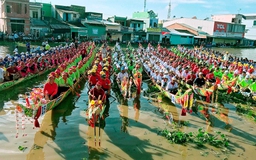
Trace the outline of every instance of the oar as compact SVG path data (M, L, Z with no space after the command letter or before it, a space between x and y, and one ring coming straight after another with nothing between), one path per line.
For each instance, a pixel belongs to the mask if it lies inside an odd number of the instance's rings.
M115 101L117 100L114 96L110 95L114 100L109 104L111 104Z

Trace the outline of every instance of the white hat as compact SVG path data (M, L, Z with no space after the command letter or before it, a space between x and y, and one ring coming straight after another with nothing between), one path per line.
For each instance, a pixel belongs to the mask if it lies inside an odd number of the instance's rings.
M199 75L203 75L203 73L201 72L199 72Z
M42 52L41 56L45 56L44 52L43 54Z
M176 78L174 77L172 77L172 80L176 80Z
M248 79L251 77L248 75L246 75L245 78Z
M128 70L128 67L126 65L125 70Z
M168 78L167 75L164 75L163 78Z

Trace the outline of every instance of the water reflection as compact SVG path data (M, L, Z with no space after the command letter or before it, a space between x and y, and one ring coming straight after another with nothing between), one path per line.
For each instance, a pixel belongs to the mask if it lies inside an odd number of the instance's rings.
M119 106L118 104L118 108L119 112L122 122L121 127L121 131L125 133L128 133L128 129L127 128L129 125L128 110L129 110L128 105L128 100L125 98L126 99L122 98L121 97L120 102L121 102Z
M46 80L48 78L45 76L38 76L40 77L36 77L30 80L29 81L18 85L0 92L0 112L6 104L11 100L18 100L18 95L21 93L29 92L31 89L32 88L42 86L42 82Z
M229 117L229 108L225 107L223 104L217 103L212 104L201 101L197 101L196 106L198 108L199 116L204 119L205 119L206 123L206 127L207 131L212 131L214 127L215 128L224 128L230 131L232 129L231 124L232 122Z
M140 112L141 105L140 104L140 96L137 96L134 98L133 105L135 111L135 115L134 118L136 122L139 120Z
M45 145L50 138L53 142L54 141L57 134L56 132L56 128L58 128L58 125L61 117L65 119L64 117L69 116L70 116L72 112L75 107L73 103L74 99L74 96L70 97L70 96L62 102L59 106L60 107L53 110L48 111L44 116L44 118L40 127L39 131L36 132L34 140L34 144L31 149L27 155L27 160L36 160L34 159L40 160L44 160L45 158L45 154L43 150ZM58 147L61 148L61 146Z

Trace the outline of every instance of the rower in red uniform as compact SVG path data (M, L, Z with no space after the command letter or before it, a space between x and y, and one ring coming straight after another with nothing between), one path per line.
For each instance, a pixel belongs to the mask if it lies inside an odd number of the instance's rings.
M100 77L97 75L95 70L91 70L91 76L89 78L89 84L90 88L91 88L96 85L97 82L100 81Z
M110 75L110 74L107 67L104 67L103 70L105 73L105 77L109 79Z
M110 95L111 84L111 80L110 82L109 78L107 78L105 73L106 72L102 71L101 71L100 75L101 73L101 78L99 82L102 84L102 88L106 93L107 91L107 95Z
M207 67L207 66L203 68L202 71L203 75L205 76L209 73L210 73L209 69Z
M214 71L214 69L211 69L209 73L206 75L206 79L210 82L212 83L216 82L216 80L213 73Z
M49 74L48 81L45 85L43 90L44 96L46 100L51 100L57 98L58 88L58 86L55 82L55 77L51 74Z
M85 56L86 58L87 52L85 46L84 46L82 50L81 49L80 53L82 57L83 60Z
M10 63L10 67L6 69L7 74L6 78L7 76L7 80L15 80L21 77L21 76L20 72L16 66L16 64L14 63Z
M90 102L92 100L102 100L103 103L105 103L106 97L104 90L102 88L102 84L99 82L97 82L95 87L92 88L89 92L89 98Z

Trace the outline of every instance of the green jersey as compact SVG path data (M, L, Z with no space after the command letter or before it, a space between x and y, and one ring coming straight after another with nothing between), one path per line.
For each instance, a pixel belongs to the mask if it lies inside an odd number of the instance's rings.
M248 79L250 80L245 79L241 81L240 84L242 88L248 87L248 86L252 84L252 80Z
M249 88L252 92L256 92L256 82L253 82L249 87Z
M73 86L73 81L69 78L65 79L67 80L65 82L64 79L62 77L60 78L58 84L59 82L59 86L64 87L68 87Z

